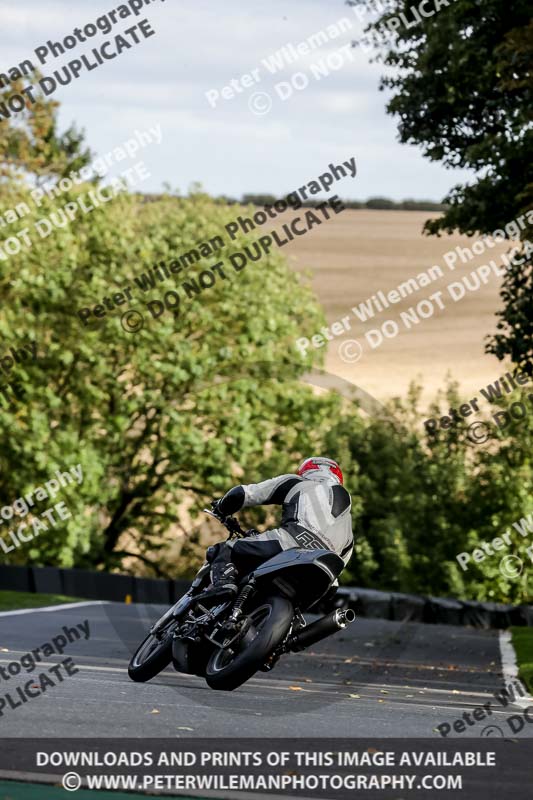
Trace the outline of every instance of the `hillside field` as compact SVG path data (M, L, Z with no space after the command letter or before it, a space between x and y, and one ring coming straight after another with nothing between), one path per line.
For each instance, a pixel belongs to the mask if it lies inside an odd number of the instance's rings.
M505 367L493 356L484 353L484 342L487 335L495 330L497 321L495 313L501 306L499 290L502 279L492 272L476 292L467 290L464 298L454 301L447 288L450 283L459 281L493 258L501 265L500 256L509 250L509 242L495 246L465 263L458 257L454 271L444 262L444 254L457 247L470 248L477 239L459 235L431 237L422 234L422 225L432 212L346 210L283 248L294 269L311 271L313 287L324 308L329 324L348 316L350 329L327 344L326 370L354 383L380 400L405 395L409 383L415 379L423 384L423 401L430 401L444 384L448 373L458 381L467 400L486 384L495 380L505 372ZM407 280L428 272L433 265L440 266L445 275L432 279L430 284L418 289L364 323L350 311L380 290L386 295ZM407 329L399 315L439 290L444 310L434 301L434 314ZM372 350L364 334L390 319L398 322L399 332L395 338L385 338L380 346ZM363 355L357 363L347 363L339 356L339 347L346 339L356 339L363 347ZM423 304L422 311L426 313L429 306Z

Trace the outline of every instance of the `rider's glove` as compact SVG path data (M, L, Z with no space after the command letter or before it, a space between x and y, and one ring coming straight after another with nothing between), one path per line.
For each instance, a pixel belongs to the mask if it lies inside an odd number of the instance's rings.
M252 528L247 530L244 533L245 537L247 537L256 536L260 534L260 530L259 532L257 529Z
M220 508L219 510L219 506L221 501L220 499L218 500L214 500L211 502L212 512L219 520L224 520L226 516L222 514Z

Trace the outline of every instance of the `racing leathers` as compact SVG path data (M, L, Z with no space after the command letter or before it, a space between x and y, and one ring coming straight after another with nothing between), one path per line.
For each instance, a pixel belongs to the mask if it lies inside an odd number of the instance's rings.
M310 479L292 474L285 474L256 484L242 485L231 488L216 505L216 513L224 517L234 514L245 508L260 505L280 505L283 510L279 527L238 540L217 545L212 563L212 578L214 585L234 590L238 572L246 573L280 552L289 548L318 549L327 549L339 554L346 566L353 552L353 536L351 522L351 499L348 491L333 478L319 479L317 475Z

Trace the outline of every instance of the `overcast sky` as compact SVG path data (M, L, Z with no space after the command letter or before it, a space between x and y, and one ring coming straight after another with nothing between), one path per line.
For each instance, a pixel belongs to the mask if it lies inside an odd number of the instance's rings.
M306 183L325 170L330 162L338 163L355 156L359 172L355 180L345 179L337 188L343 198L363 199L380 194L397 200L410 197L440 200L450 187L466 178L464 171L449 171L424 159L419 149L397 143L397 120L385 114L386 94L377 90L382 67L369 63L369 55L358 51L336 52L362 32L362 24L342 0L272 0L268 3L239 0L164 0L155 0L139 17L120 20L108 36L101 34L42 67L46 75L146 17L157 33L91 72L83 70L79 78L52 95L61 102L60 120L65 126L74 121L86 130L88 144L99 155L104 155L130 137L133 131L161 125L163 143L145 148L142 157L152 177L142 185L145 191L159 191L164 181L185 192L192 182L200 182L208 192L239 197L243 192L267 192L280 196ZM120 2L65 0L14 0L10 9L5 1L0 12L1 72L29 58L35 61L34 50L49 39L59 40L117 6ZM295 45L344 17L350 19L354 28L273 76L261 61L289 42ZM257 68L260 81L231 99L220 99L214 109L209 104L205 93L222 87ZM275 84L289 81L294 72L304 72L310 85L282 101ZM249 105L255 92L267 93L273 106L266 114L251 113ZM332 65L343 64L320 81L313 77L311 66L329 56ZM262 94L253 101L261 112L270 101Z

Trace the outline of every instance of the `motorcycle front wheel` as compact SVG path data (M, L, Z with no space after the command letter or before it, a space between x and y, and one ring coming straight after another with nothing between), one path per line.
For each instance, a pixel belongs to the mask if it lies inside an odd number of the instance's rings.
M136 651L131 660L128 667L128 674L131 680L138 682L145 682L151 679L161 672L164 668L170 664L172 660L172 639L174 630L176 626L176 622L173 619L157 638L154 634L148 634Z
M259 605L246 615L251 623L244 637L232 648L218 648L212 653L205 670L206 681L211 688L229 691L239 687L257 672L271 653L287 634L294 616L294 610L290 601L280 596L271 596L261 601Z

